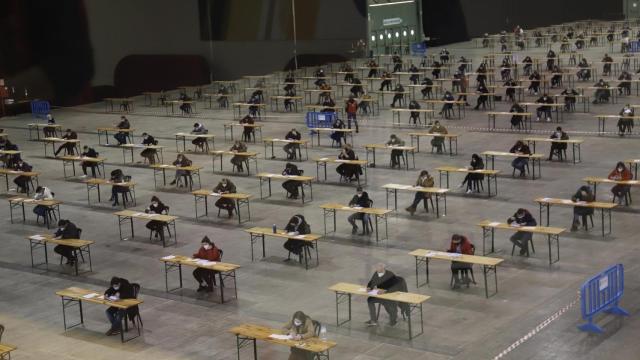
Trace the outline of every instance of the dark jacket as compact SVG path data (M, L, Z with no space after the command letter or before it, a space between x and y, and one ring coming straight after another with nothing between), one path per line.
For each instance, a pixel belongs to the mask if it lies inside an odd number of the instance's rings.
M302 174L302 171L299 170L296 165L289 163L285 168L282 173L282 175L294 175L298 176Z
M104 292L105 297L112 296L119 294L119 299L131 299L135 298L133 288L129 281L123 278L120 278L120 289L116 290L110 287Z
M531 213L525 210L525 215L520 219L516 217L517 213L513 213L515 214L507 220L508 224L516 223L521 226L537 226L537 222L536 221L531 214Z
M367 192L366 191L362 193L362 197L361 195L359 198L357 194L353 196L348 205L351 206L357 206L361 207L366 208L370 207L370 200Z
M285 139L288 140L301 140L301 133L296 131L295 133L292 131L290 131L286 134Z
M145 145L156 145L157 143L153 136L149 135L143 140L142 144Z
M218 193L236 193L236 187L231 181L227 181L227 185L225 188L222 184L222 182L219 182L215 188L214 186L213 192Z
M62 239L76 239L79 237L79 233L78 229L74 223L68 222L62 229L58 229L54 235L55 237L59 237Z
M83 157L96 158L99 156L98 152L96 152L96 150L92 148L87 148L89 149L85 152L84 152L81 154Z
M377 273L374 273L367 285L367 288L371 289L376 288L386 290L388 290L394 286L396 282L396 275L392 272L386 269L383 276L379 277Z

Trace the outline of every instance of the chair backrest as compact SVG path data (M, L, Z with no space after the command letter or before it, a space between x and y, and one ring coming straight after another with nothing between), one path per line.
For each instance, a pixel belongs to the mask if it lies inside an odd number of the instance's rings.
M475 255L475 252L476 248L474 244L469 245L471 246L471 255Z
M372 199L369 199L369 207L373 207L373 203L374 203Z
M170 208L169 206L165 206L165 208L162 212L162 214L168 215L169 213Z
M141 288L140 284L136 283L132 283L131 285L133 289L133 292L134 298L138 299L137 298Z
M132 180L132 176L128 175L124 175L123 178L124 181L126 182L130 182Z
M4 332L5 328L4 325L0 324L0 341L1 343L2 336Z
M220 260L222 260L223 255L224 251L221 249L219 249L220 256Z
M79 228L77 228L77 238L80 239L81 239L81 235L83 230Z
M314 328L314 334L316 337L320 336L320 333L322 325L319 321L315 320L312 320L312 321Z

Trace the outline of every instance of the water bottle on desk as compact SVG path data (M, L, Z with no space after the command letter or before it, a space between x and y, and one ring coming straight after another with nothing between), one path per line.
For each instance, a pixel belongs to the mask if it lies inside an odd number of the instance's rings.
M276 224L273 224L272 226L272 230L274 234L278 231L277 230Z

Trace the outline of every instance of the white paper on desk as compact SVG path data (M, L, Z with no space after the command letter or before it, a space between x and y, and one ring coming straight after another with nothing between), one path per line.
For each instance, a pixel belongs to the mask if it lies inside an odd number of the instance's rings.
M320 161L326 161L329 159L325 157L323 158L319 158Z
M28 237L33 240L44 240L45 238L41 235L35 235Z
M463 255L459 253L445 253L445 256L452 257L460 257Z
M573 202L570 200L565 200L567 199L561 201L563 202L561 203L570 204Z
M295 236L295 238L302 239L306 238L305 237L305 235L301 235L303 234Z
M546 198L542 198L541 201L546 202L547 202L552 198L544 197Z
M81 296L85 299L91 299L99 296L99 294L97 293L91 293Z
M466 171L469 169L465 168L458 168L459 171Z
M31 202L35 202L37 200L33 199L24 199L23 202L27 203Z
M379 290L376 289L368 291L368 295L378 295L378 291Z
M222 195L219 193L213 192L209 194L212 196L218 196Z
M270 178L274 176L273 174L267 174L266 177Z
M277 334L273 334L269 335L269 338L280 340L290 340L293 338L289 335Z
M367 292L367 289L365 288L359 288L358 291L361 292Z
M175 255L169 255L162 258L164 260L171 260L175 258Z
M531 230L536 228L533 226L523 226L519 228L526 230Z
M518 223L514 222L509 225L512 227L520 227L520 225Z
M272 141L278 141L281 140L277 138L273 138Z
M349 160L340 159L336 159L335 162L338 163L345 163L349 161Z
M298 235L298 232L288 232L287 235L294 236L294 235Z
M491 227L496 226L497 226L501 223L499 222L491 222L487 225L489 226L493 226Z
M358 210L363 208L360 206L354 206L353 209L357 209Z
M197 263L199 265L206 266L215 265L216 263L217 262L206 260L198 260Z
M172 165L163 164L159 166L162 168L167 168L171 166Z
M119 298L115 296L109 296L107 299L111 301L115 301L119 300Z

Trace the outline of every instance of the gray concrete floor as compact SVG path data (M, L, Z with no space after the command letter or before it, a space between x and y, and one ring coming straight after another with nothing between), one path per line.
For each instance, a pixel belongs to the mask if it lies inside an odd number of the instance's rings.
M139 238L120 242L114 211L107 202L87 206L85 186L77 181L64 181L60 161L43 158L42 144L28 141L26 124L32 121L28 115L3 118L0 124L23 149L26 160L42 173L40 183L53 189L58 199L63 200L62 215L84 229L83 237L97 241L92 250L94 272L75 277L69 275L69 269L52 260L48 271L31 269L27 236L45 231L28 212L26 224L10 224L7 205L0 207L3 234L0 255L0 321L8 328L2 341L18 345L15 359L236 359L235 338L225 331L234 325L247 322L277 326L287 321L293 312L299 309L329 326L329 336L339 344L330 354L335 359L490 359L575 299L581 282L612 263L622 262L627 268L627 290L621 305L633 314L625 320L606 315L597 320L607 329L605 335L586 335L575 328L581 322L578 304L572 307L557 320L505 357L511 359L634 359L639 349L634 335L640 325L636 319L640 306L635 300L640 292L636 268L640 247L633 237L637 228L637 204L613 212L613 234L602 239L597 216L595 230L563 234L559 262L549 267L545 239L535 237L536 253L529 259L511 255L507 232L496 233L497 256L507 259L499 269L499 294L485 300L480 268L475 268L479 286L453 291L449 287L449 263L431 263L431 286L415 288L414 260L407 253L416 248L444 249L452 233L463 233L479 246L482 230L475 224L484 219L504 220L519 207L527 207L537 217L536 196L569 198L588 175L606 176L618 160L639 157L638 137L594 136L597 120L590 114L577 113L566 116L562 126L574 137L584 137L582 164L542 162L542 179L534 181L499 177L499 196L490 199L461 195L456 187L463 177L454 174L447 215L439 219L419 211L413 218L402 210L413 197L406 192L399 195L399 211L389 218L389 241L377 245L371 237L351 236L345 213L339 215L337 233L320 242L320 266L307 271L295 264L281 262L286 255L280 240L267 239L267 258L251 263L248 235L241 229L251 226L283 225L292 214L303 213L309 221L313 232L322 233L322 202L347 202L355 191L354 186L338 185L334 168L329 166L329 179L335 183L314 185L314 201L305 205L285 199L279 182L274 182L274 197L260 201L257 179L231 175L239 190L253 194L251 223L239 227L235 220L212 217L195 223L192 196L184 191L154 189L151 169L121 165L121 150L98 146L99 153L108 158L107 172L120 167L137 181L138 210L144 208L153 194L159 196L179 218L177 248L165 248L148 242L142 221L135 224ZM354 299L352 323L336 328L334 294L326 288L338 281L366 283L376 262L387 262L389 269L407 279L410 291L432 296L424 307L424 334L408 342L405 323L390 328L384 315L380 328L366 328L367 311L364 299ZM117 338L102 335L108 329L102 306L85 306L86 326L63 332L60 301L54 291L74 285L102 290L114 274L142 284L144 336L123 346ZM485 112L468 110L465 120L444 121L450 132L460 133L459 156L436 155L423 151L416 156L416 169L409 171L387 169L388 155L379 152L377 169L370 169L366 188L377 206L384 206L386 196L380 185L391 182L412 184L420 170L445 165L467 166L473 152L509 149L522 134L473 130L486 126ZM170 254L193 254L205 234L224 250L224 260L242 265L237 277L239 299L220 306L215 295L196 294L189 270L184 275L185 289L167 295L164 290L164 276L159 257ZM195 118L165 117L163 109L143 107L141 98L134 113L128 116L134 127L160 138L160 143L167 146L165 163L175 157L173 132L189 130ZM62 127L76 129L83 144L97 145L96 127L112 125L120 115L103 113L103 104L95 104L53 111ZM357 154L364 159L363 143L385 142L391 132L408 141L408 128L392 128L390 111L384 110L381 116L363 120L355 141ZM264 124L264 136L282 137L293 126L303 130L303 114L271 114ZM223 124L233 118L230 111L207 110L199 103L199 118L217 136L216 149L230 147L222 141ZM211 157L192 154L195 163L205 166L202 176L204 187L211 188L223 175L211 172ZM259 342L259 356L264 359L285 359L288 349ZM466 43L450 47L453 54L473 57L476 67L483 52ZM570 227L571 208L554 208L552 225ZM638 103L636 96L612 105L592 106L592 113L615 114L625 102ZM286 161L259 159L262 171L280 172ZM310 148L310 157L338 154L326 146ZM556 123L534 123L537 133L547 137ZM509 162L500 160L495 166L509 175ZM316 175L313 162L301 164L307 174ZM598 194L600 200L611 200L607 185ZM604 55L603 47L590 50L593 60ZM509 104L500 102L497 109L507 111ZM261 143L249 148L264 153ZM547 153L549 145L541 145L537 151ZM243 359L251 356L250 350L242 350ZM529 52L541 56L543 49L534 49Z

